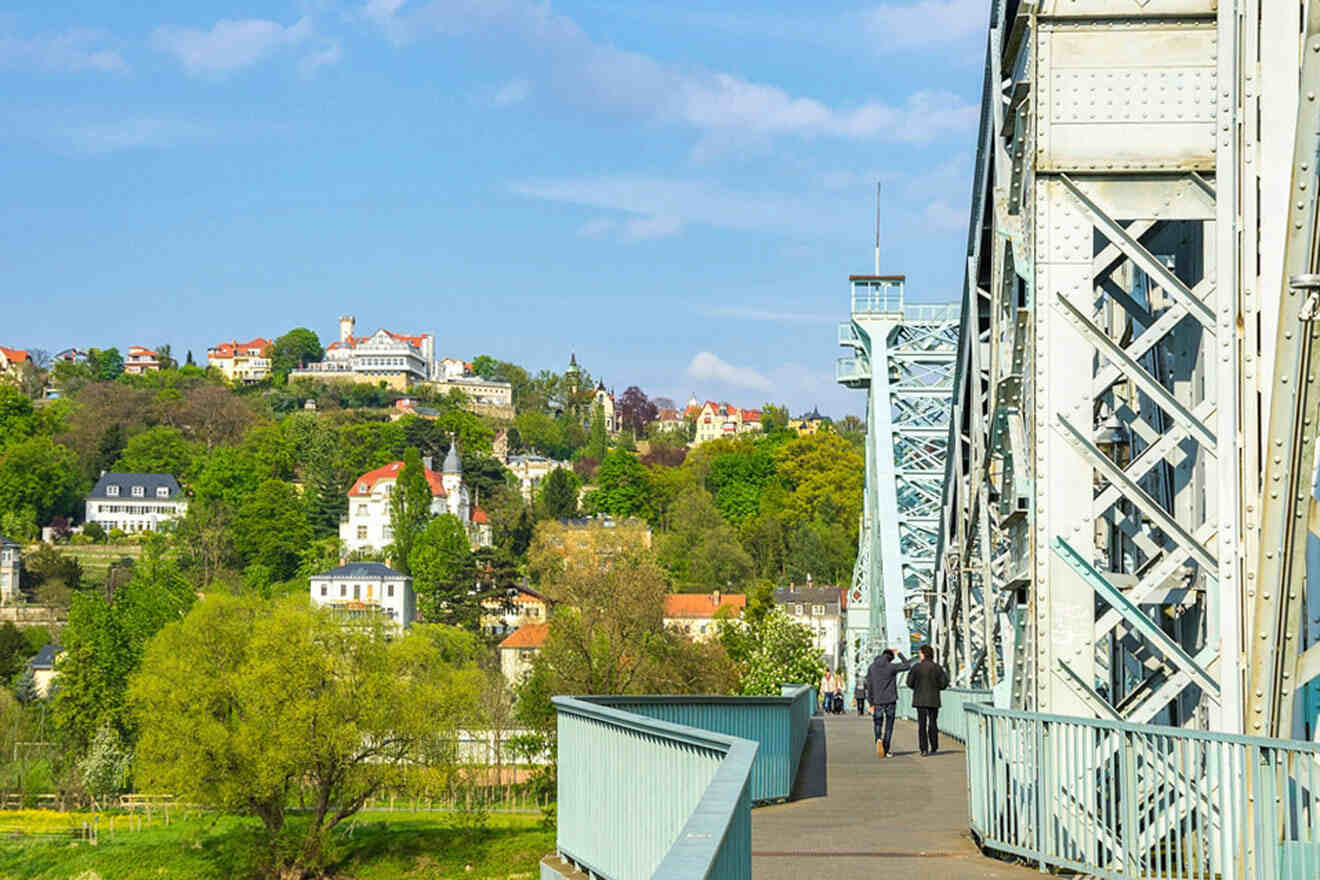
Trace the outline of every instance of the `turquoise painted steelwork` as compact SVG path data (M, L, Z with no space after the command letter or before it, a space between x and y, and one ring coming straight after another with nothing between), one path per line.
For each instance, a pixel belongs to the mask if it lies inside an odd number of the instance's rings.
M641 880L652 877L667 880L751 880L750 781L757 748L756 742L671 723L571 697L553 698L558 715L558 821L557 846L560 856L594 876L608 880Z
M583 701L676 724L754 741L758 746L751 777L751 800L757 804L786 800L789 796L797 771L815 701L814 689L808 686L784 685L781 697L693 696L604 696L582 697Z
M979 689L948 688L941 692L941 709L937 720L939 731L965 744L967 737L967 717L965 713L966 706L973 704L991 704L993 700L992 691ZM910 720L916 720L916 713L912 703L912 690L901 683L898 689L899 699L896 712L899 717Z
M1154 877L1174 880L1231 876L1245 880L1301 880L1320 876L1320 744L1291 740L1277 740L1123 722L1043 715L970 704L965 707L970 826L986 848L1027 858L1039 864L1117 880Z

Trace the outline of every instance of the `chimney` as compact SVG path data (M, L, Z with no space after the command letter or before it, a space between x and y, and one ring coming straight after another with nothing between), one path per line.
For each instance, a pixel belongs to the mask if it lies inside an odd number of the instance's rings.
M422 462L425 470L429 471L433 470L433 457L429 455L422 457Z
M341 315L338 320L339 326L339 341L342 343L348 342L352 337L355 327L355 316Z

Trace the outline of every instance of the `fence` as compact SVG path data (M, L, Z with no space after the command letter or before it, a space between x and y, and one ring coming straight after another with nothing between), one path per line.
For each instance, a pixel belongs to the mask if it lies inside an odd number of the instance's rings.
M967 717L964 709L971 704L990 704L992 700L992 692L988 690L951 688L941 691L941 706L937 720L939 731L961 742L967 742ZM896 710L898 717L910 720L916 720L916 713L912 703L913 690L900 683L898 690L899 701Z
M657 877L687 880L707 877L734 880L750 878L750 779L757 746L754 742L672 723L573 698L554 697L558 718L559 785L557 848L563 858L596 876L618 880Z
M751 777L751 800L757 804L787 800L790 794L805 743L810 716L815 712L815 690L809 686L784 685L781 697L685 696L610 696L581 698L587 702L677 724L753 741L758 744Z
M1257 880L1300 880L1320 876L1320 745L1120 722L1041 715L969 704L966 709L970 825L984 847L1024 857L1037 863L1107 878L1159 878L1165 880L1235 877Z

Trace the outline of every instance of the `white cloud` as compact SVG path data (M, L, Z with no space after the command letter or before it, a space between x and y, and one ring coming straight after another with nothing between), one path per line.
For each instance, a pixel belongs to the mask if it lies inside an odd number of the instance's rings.
M73 72L94 71L104 73L122 73L128 71L128 65L118 51L104 47L105 38L96 31L77 29L55 36L25 38L0 35L0 67L31 69L54 72Z
M970 41L978 37L983 39L987 29L989 4L981 0L921 0L916 3L903 5L887 4L872 8L863 13L865 28L881 45L899 47L931 46Z
M335 64L342 60L342 49L338 41L332 41L324 47L303 57L298 63L299 73L305 77L311 77L323 67Z
M679 218L671 216L648 216L631 218L623 224L622 233L623 240L629 242L638 242L666 238L675 235L681 230L682 222Z
M492 100L493 105L500 108L512 106L524 102L531 94L531 85L525 78L516 78L506 83L497 91Z
M689 377L698 380L712 380L732 386L748 388L767 392L773 390L774 386L770 379L750 367L740 367L727 363L712 353L703 351L694 356L687 368L686 372Z
M177 120L139 118L70 127L61 130L60 134L66 143L75 151L86 154L103 154L132 149L146 149L170 147L181 143L203 139L211 135L210 130L194 123Z
M969 221L967 207L955 207L945 200L938 200L928 203L923 212L924 216L930 226L938 230L953 232L966 229Z
M569 101L601 112L645 118L691 127L709 135L740 138L785 135L873 139L922 143L948 133L970 131L977 121L977 108L952 93L936 91L916 93L900 106L874 101L848 107L833 107L813 98L796 96L776 86L753 82L729 73L679 69L644 55L597 42L572 19L552 12L549 4L530 0L438 0L410 7L402 0L368 0L362 15L377 25L388 39L400 44L431 33L452 36L481 34L496 36L523 60L539 60L547 67L546 84Z
M593 219L582 225L578 230L578 234L583 237L597 239L604 238L616 229L618 225L614 219L601 217Z
M220 20L209 30L165 26L157 28L152 35L152 43L156 48L173 56L189 74L197 76L221 76L257 63L281 48L300 44L311 35L311 20L305 17L287 27L273 21L261 19Z

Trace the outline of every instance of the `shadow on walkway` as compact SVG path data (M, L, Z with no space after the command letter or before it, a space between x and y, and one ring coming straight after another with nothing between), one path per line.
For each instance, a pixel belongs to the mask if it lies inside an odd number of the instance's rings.
M796 778L789 798L789 802L813 798L826 797L828 793L827 771L828 767L827 744L824 717L814 715L810 720L807 738Z

